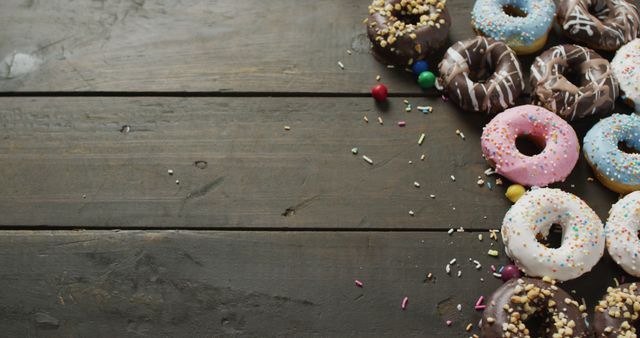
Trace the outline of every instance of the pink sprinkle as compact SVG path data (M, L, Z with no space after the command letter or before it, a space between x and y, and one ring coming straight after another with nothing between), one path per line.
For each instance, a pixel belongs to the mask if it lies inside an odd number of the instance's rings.
M475 304L476 307L480 306L483 302L484 301L484 297L482 296L481 295Z
M404 297L402 301L401 306L402 310L405 310L407 306L408 302L408 297Z
M399 121L398 124L399 127L403 127L406 126L406 121L402 120L403 121Z
M491 265L490 267L493 272L496 272L496 269L494 265Z
M451 326L452 325L452 321L451 320L447 320L446 323L447 326Z
M354 282L356 286L361 287L362 289L363 285L363 282L362 282L359 280L355 280Z
M448 96L447 98L444 94L443 96L442 94L441 99L446 102L447 100L448 102Z
M477 310L482 310L486 308L486 305L476 305L475 308Z

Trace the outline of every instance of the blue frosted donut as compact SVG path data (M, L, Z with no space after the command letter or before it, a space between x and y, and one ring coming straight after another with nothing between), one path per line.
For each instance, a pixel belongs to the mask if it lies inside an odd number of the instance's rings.
M518 54L530 54L542 48L546 41L556 13L556 6L553 0L477 0L472 11L472 23L478 33L494 39L504 41Z
M626 193L640 189L640 154L622 151L618 146L622 141L627 147L636 150L640 150L640 117L634 114L628 115L614 114L600 121L589 130L584 139L584 153L587 160L595 172L598 179L608 188L619 193Z

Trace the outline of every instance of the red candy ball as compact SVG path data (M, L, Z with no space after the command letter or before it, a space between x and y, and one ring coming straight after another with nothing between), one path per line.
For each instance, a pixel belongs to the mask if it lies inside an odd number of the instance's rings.
M378 84L371 89L371 93L373 97L376 101L382 101L386 100L388 92L386 87L382 84Z
M508 280L521 277L521 273L517 266L513 265L505 265L501 273L501 278L503 282L507 282Z

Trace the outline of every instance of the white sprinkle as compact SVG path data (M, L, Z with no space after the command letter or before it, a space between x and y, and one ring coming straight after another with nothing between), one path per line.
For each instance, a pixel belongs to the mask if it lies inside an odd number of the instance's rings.
M175 181L176 184L180 184L180 181L178 180Z
M420 187L420 183L416 181L415 183L414 181L414 185L417 189L418 188Z
M378 120L379 124L383 125L383 121L381 117L378 117Z
M420 158L421 161L424 161L425 157L425 154L422 154Z
M452 181L456 181L456 179L454 175L451 175L450 177Z
M371 165L373 165L373 161L368 157L365 155L362 156L362 157L365 161Z
M344 66L344 65L341 61L338 61L338 66L342 69L346 68Z
M478 234L478 240L481 241L483 240L483 235L482 234Z
M347 52L347 54L351 55L352 53L352 51L350 50L345 51Z
M477 181L477 183L479 186L483 186L485 182L484 180L480 179Z
M476 266L474 267L479 270L482 267L480 262L476 260L473 260L473 262Z
M445 268L446 273L449 274L450 274L450 266L448 263Z
M454 230L453 228L452 228L448 230L448 234L450 235L453 234Z
M501 274L496 272L497 273L493 273L493 276L497 278L501 278L502 277Z
M388 70L389 69L392 69L396 67L393 65L387 65Z
M376 76L376 81L380 81L381 80L381 76L379 75Z
M457 305L457 310L460 311L462 310L462 305L460 304Z
M409 213L410 216L414 216L415 214L413 210L410 210Z
M457 274L457 277L460 278L462 273L462 272L460 269Z
M465 231L463 227L460 227L455 231L460 232L464 232ZM455 211L455 208L454 209Z
M170 169L167 171L169 175L173 175L174 173L175 172L171 169Z
M433 199L437 198L435 197L437 196L433 194L432 193L429 197Z
M455 258L454 258L450 260L449 264L452 265L456 263L457 259Z
M465 136L464 135L460 130L456 130L456 134L460 136L463 140L465 140Z
M408 160L408 164L412 164L414 163L410 160L409 162Z
M284 126L284 129L288 131L292 128L289 126Z
M490 176L495 174L496 172L491 168L489 168L485 170L484 173L486 176Z
M418 145L422 145L426 135L424 134L426 133L422 133L420 137L419 136Z
M369 121L367 116L363 116L363 119L367 124Z

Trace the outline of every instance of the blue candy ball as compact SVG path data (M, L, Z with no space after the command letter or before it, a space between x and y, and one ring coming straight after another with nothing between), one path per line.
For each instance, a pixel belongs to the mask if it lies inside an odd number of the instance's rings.
M429 70L429 67L427 62L423 60L421 60L416 62L415 62L412 67L412 70L415 75L419 75L424 72Z

